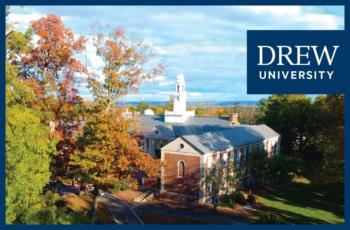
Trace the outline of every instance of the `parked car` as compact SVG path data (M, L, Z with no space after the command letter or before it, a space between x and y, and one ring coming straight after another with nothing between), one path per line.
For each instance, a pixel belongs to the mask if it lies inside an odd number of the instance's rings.
M98 194L103 197L104 197L108 196L108 192L103 190L99 189Z

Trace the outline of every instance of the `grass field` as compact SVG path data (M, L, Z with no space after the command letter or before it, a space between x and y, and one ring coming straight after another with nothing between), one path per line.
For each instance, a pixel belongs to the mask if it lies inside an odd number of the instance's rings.
M62 199L64 202L67 208L68 208L75 212L86 213L86 215L90 215L90 214L92 207L93 201L92 197L88 196L78 196L74 194L70 193L62 197ZM115 222L106 205L104 202L98 202L98 205L96 215L98 222L98 223L105 224L115 224Z
M317 224L339 224L344 223L344 184L336 183L328 184L294 183L289 185L269 190L262 193L257 196L259 202L263 205L261 209L262 212L258 215L264 215L264 213L275 216L278 222L283 223ZM256 217L252 217L256 222Z

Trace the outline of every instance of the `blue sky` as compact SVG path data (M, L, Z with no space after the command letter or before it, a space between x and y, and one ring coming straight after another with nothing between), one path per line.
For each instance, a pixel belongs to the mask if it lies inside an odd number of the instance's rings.
M153 48L156 56L151 62L156 63L163 61L166 69L162 75L140 85L140 93L125 96L122 101L166 101L174 91L176 76L180 73L184 73L186 81L189 101L232 101L257 100L267 95L246 95L246 29L287 29L310 30L322 29L331 30L344 28L344 6L338 6L34 6L16 7L10 7L11 12L9 20L15 23L17 29L22 30L28 27L30 21L38 19L50 13L61 16L66 26L72 29L74 33L92 36L91 25L96 22L124 28L128 36L136 40L142 39ZM92 71L99 73L104 64L97 56L90 40L87 44L86 56L88 68ZM91 98L90 93L83 84L79 88L81 96Z

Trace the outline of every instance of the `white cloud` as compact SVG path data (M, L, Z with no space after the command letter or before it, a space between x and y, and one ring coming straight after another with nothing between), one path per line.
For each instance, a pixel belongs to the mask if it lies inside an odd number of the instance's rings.
M165 81L166 80L165 76L161 75L157 75L159 76L156 76L150 79L151 81L160 82Z
M163 75L158 75L153 77L149 79L147 79L143 82L146 83L158 83L159 88L160 87L164 87L169 86L175 84L175 82L174 81L170 81Z
M35 20L37 20L44 16L46 16L45 15L37 13L25 14L20 14L10 13L8 17L8 23L13 24L14 28L17 30L24 31L28 28L30 23Z
M190 92L189 91L188 96L193 97L199 97L203 96L203 94L199 92Z
M40 37L38 35L34 34L32 37L32 41L35 48L36 47L38 46L37 43L39 41Z
M268 19L275 22L274 24L270 25L259 24L259 21L255 20L254 22L254 26L249 24L245 25L245 29L264 29L268 28L277 29L290 29L290 27L297 29L309 29L313 30L318 29L340 29L343 25L343 17L338 16L325 13L316 13L307 11L303 6L236 6L232 8L235 10L241 10L247 13L252 13L259 17L260 16L262 21Z
M154 47L154 51L155 50L157 54L162 55L184 56L188 56L193 53L239 53L244 54L246 51L246 47L242 46L237 46L233 44L231 45L210 45L190 44L175 44L177 45L173 45L161 47L158 46Z
M86 55L90 62L90 65L92 69L100 69L103 67L104 63L102 58L98 56L97 57L96 51L97 51L94 45L93 46L93 41L91 36L87 36L86 49Z
M235 6L235 7L248 11L267 16L284 17L291 16L295 16L300 15L302 11L300 6Z
M320 28L321 24L323 29L330 29L330 30L334 29L338 29L342 24L342 20L332 15L324 14L317 14L315 13L311 14L312 13L298 17L294 19L295 21L300 23L301 24L307 22L307 25L308 29L319 28Z
M165 81L163 82L159 82L159 84L157 84L161 87L164 87L173 85L176 83L173 81Z
M169 96L174 94L176 92L174 91L160 91L156 93L160 95L165 95Z
M46 16L45 14L41 14L37 13L33 12L35 13L26 14L14 13L10 13L8 17L8 22L14 24L14 27L17 29L22 31L28 28L30 23L33 21L34 21ZM71 19L71 17L67 16L62 16L61 18L63 22L65 22Z
M45 15L37 13L25 14L20 14L10 13L8 19L9 17L9 21L15 23L28 23L32 21L40 19L40 18L45 16Z
M182 13L180 17L179 16L178 14L174 13L160 13L152 15L149 17L155 21L166 22L172 22L180 20L182 21L189 22L201 22L201 24L206 17L203 14L199 13L191 12L187 12L189 13Z
M145 93L142 93L138 94L129 94L123 97L122 100L123 101L165 101L169 99L169 95L159 94Z

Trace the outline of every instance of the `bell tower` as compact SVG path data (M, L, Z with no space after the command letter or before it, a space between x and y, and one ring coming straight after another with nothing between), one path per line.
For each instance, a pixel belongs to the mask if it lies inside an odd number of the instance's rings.
M187 111L186 108L187 98L185 88L185 79L183 74L179 74L177 77L176 86L176 91L174 95L174 106L173 111L165 111L165 117L164 115L165 122L178 123L182 123L186 121L188 117L194 116L196 112L192 111Z
M176 112L180 114L184 112L186 112L186 98L185 85L184 76L183 74L179 74L177 77L176 86L176 92L174 96L174 112Z

